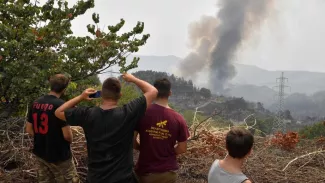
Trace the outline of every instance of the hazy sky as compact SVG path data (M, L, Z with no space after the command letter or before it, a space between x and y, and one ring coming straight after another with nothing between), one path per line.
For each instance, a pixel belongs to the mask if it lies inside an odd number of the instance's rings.
M261 27L253 32L249 41L243 43L234 60L235 62L254 65L270 70L304 70L325 72L325 46L323 46L325 39L325 0L273 0L269 16ZM217 13L216 0L166 0L162 1L142 0L96 0L95 8L87 12L87 14L75 20L73 24L73 30L75 34L80 35L86 34L86 25L92 22L91 17L92 12L96 12L100 14L100 26L102 27L117 23L121 17L126 20L126 24L123 30L129 30L135 25L137 21L143 21L145 24L145 32L151 34L147 44L141 48L138 54L145 55L172 55L183 57L190 51L187 46L188 41L187 39L188 25L192 22L200 19L201 15L214 15ZM69 0L70 5L77 0Z

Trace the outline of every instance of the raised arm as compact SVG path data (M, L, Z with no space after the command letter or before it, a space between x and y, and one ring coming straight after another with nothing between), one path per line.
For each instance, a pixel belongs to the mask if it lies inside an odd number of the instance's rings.
M142 91L143 92L146 99L147 107L148 108L151 103L156 99L158 92L156 88L147 82L139 79L135 77L131 74L129 74L125 73L124 75L123 73L123 79L128 82L131 82L138 86Z
M97 91L94 89L90 88L88 89L87 89L80 95L68 101L59 107L55 112L55 116L60 119L64 121L66 121L66 117L64 111L73 107L79 103L83 100L92 100L89 97L89 95L94 93Z

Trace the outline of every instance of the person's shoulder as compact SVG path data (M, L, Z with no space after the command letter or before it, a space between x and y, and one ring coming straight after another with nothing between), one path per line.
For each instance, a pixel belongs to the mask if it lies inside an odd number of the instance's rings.
M220 160L218 159L217 159L213 161L212 166L218 166Z
M179 122L185 122L185 118L179 113L173 110L170 110L171 112L174 116Z
M64 104L65 102L63 99L59 98L51 98L49 101L54 104L58 106L60 106Z
M156 110L163 110L163 108L159 107L160 106L154 103L152 104L150 104L147 109L147 111Z
M146 99L144 95L142 95L140 96L135 98L131 100L122 106L125 107L131 105L137 104L140 103L145 103L146 101Z
M97 106L76 106L70 109L73 109L87 111L100 111L104 110Z
M153 112L155 114L159 113L162 114L170 116L174 116L175 115L175 111L169 108L164 107L154 103L152 104L150 104L147 109L146 111L148 111L145 113L149 113Z
M41 101L46 100L45 96L47 95L43 95L37 98L37 99L33 101L33 103L37 103Z
M32 105L36 104L40 104L49 103L49 102L45 97L45 95L44 95L42 96L41 96L34 100L31 104Z
M253 182L248 179L242 182L243 183L251 183Z
M61 103L65 103L65 101L63 99L59 98L55 98L54 100Z
M134 99L133 100L133 101L138 100L146 100L146 97L142 94Z
M216 171L218 171L218 166L219 168L218 164L219 160L217 159L211 163L209 174L212 174L210 173L215 174Z
M64 100L61 99L54 96L48 95L42 95L44 96L40 96L36 101L35 99L35 102L40 103L49 103L54 104L52 103L56 104L54 103L59 103L63 102L64 104Z
M146 97L143 95L142 95L138 97L134 100L138 100L140 103L146 104Z

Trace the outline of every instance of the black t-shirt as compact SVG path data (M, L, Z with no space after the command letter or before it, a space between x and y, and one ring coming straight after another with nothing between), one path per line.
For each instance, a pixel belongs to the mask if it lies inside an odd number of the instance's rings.
M145 97L142 96L121 107L108 110L104 110L99 107L78 107L66 110L65 112L65 116L69 125L74 126L80 126L83 128L87 142L88 158L88 174L87 178L89 183L132 183L133 181L132 175L133 161L133 139L134 131L137 121L144 115L147 106Z
M34 146L33 153L37 156L48 162L53 163L64 161L69 159L71 156L70 144L64 138L62 130L63 127L67 126L66 122L59 119L54 114L56 109L64 103L64 101L52 95L45 95L36 100L32 105L28 113L28 122L33 124L34 134Z

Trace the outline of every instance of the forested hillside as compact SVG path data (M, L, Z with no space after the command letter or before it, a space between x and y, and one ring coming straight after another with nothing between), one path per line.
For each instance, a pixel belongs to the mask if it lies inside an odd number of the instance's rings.
M316 93L312 95L308 95L300 93L294 93L286 97L284 101L284 108L289 110L291 111L293 116L298 119L300 120L315 121L323 120L325 116L325 92L321 91ZM276 104L274 104L269 107L272 110L276 110Z
M325 77L324 73L297 71L285 71L284 75L290 80L286 85L290 86L290 90L285 90L287 98L285 102L285 109L290 110L293 116L301 120L317 121L318 120L325 116L324 107L322 103L325 99L325 95L322 94L325 89L325 85L322 81ZM253 66L236 63L235 65L237 74L230 84L228 89L224 91L223 95L231 97L243 97L245 100L255 102L260 102L264 104L265 108L269 109L274 112L276 111L277 100L276 99L277 91L272 87L276 86L276 78L280 77L281 71L270 71ZM138 66L140 66L133 71L146 70L150 70L171 73L173 73L175 77L178 74L175 71L182 59L174 56L138 56L142 59ZM202 76L196 81L193 80L196 86L203 86L206 79ZM300 97L295 97L299 95Z
M190 80L185 80L184 78L175 76L176 75L165 73L167 72L160 72L154 71L148 70L150 71L138 71L134 73L133 74L138 77L153 84L156 79L166 78L171 82L172 86L173 95L177 96L181 95L188 96L192 96L196 93L199 93L200 89L200 88L194 86L193 82Z
M216 112L221 112L219 115L212 117L212 121L211 125L220 127L242 123L247 116L254 114L253 118L248 119L248 123L254 123L254 118L257 118L256 128L267 134L271 133L272 128L276 115L265 108L261 102L250 102L241 97L232 97L218 96L211 94L210 90L206 88L198 88L192 81L164 72L150 71L139 71L132 73L136 76L151 83L153 83L156 79L165 78L169 79L172 84L172 95L170 98L170 102L174 109L181 113L185 118L189 125L192 125L195 110L198 106L201 113L198 114L199 120L203 120ZM292 116L290 115L290 111L285 111L284 119L293 120ZM293 121L290 128L297 127Z

